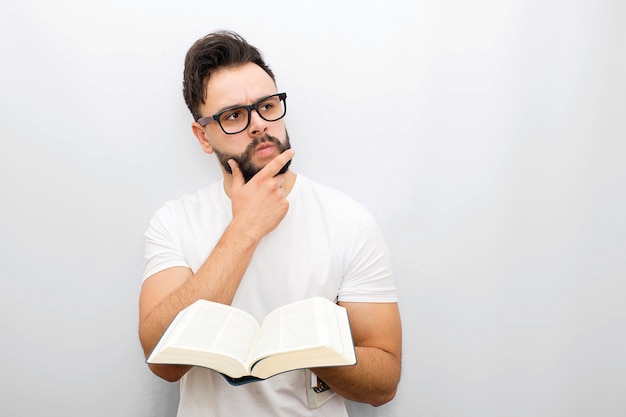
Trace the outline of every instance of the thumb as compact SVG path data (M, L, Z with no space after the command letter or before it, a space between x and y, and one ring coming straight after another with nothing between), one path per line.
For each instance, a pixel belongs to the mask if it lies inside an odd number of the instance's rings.
M245 183L245 181L236 161L234 159L230 159L227 161L231 169L232 173L233 181L233 185L243 186Z

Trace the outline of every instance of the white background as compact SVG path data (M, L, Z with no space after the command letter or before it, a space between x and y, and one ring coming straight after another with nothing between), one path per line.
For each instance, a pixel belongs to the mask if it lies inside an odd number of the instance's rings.
M404 369L397 399L382 408L352 407L354 416L626 416L626 170L626 62L625 7L622 1L501 1L409 0L296 2L287 0L225 2L110 0L106 2L15 0L0 7L0 325L1 416L172 416L176 405L176 386L158 380L145 367L136 332L144 231L153 212L164 202L206 185L220 176L214 157L203 154L190 130L191 119L181 95L183 57L194 40L215 29L234 29L262 50L290 104L287 123L296 153L293 169L348 193L366 205L378 219L391 247L400 295L404 334Z

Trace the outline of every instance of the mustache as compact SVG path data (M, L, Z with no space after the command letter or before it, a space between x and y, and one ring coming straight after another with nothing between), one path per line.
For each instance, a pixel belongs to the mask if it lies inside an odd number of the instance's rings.
M254 138L248 145L244 151L240 155L230 157L235 160L240 166L245 165L255 151L256 147L262 143L268 142L273 144L279 149L281 149L283 145L281 143L277 138L266 133L264 135ZM232 174L232 171L227 163L225 163L224 166L229 174Z
M251 142L247 145L246 150L239 156L242 160L246 157L248 157L255 151L256 147L262 143L268 142L274 145L279 149L283 146L279 140L275 137L266 133L261 136L257 137Z

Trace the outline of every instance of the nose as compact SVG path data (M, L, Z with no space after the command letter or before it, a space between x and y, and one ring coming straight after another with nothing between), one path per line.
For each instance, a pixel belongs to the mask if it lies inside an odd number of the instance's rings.
M253 136L258 136L264 134L266 131L268 126L268 122L261 117L258 113L256 109L250 110L250 124L248 128L249 134Z

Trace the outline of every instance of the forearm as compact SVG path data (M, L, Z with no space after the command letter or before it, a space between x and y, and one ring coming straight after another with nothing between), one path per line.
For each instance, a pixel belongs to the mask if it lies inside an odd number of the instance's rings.
M166 329L177 314L186 307L199 299L205 299L225 304L230 304L259 241L241 239L236 226L232 225L227 228L222 237L200 269L194 274L187 268L174 268L162 271L160 276L151 277L144 285L140 302L140 318L139 335L146 357L150 354ZM188 371L189 367L165 365L151 365L152 372L169 381L177 380ZM159 300L155 304L152 300Z
M285 197L295 180L295 174L291 173L276 175L280 170L293 156L293 150L287 150L270 162L246 184L235 160L230 160L233 176L225 175L225 190L232 202L233 219L204 263L194 275L189 268L173 268L159 272L148 278L142 287L140 299L140 338L146 357L152 351L167 327L179 312L197 300L204 299L230 305L259 242L266 235L277 227L287 213L289 204ZM157 375L169 380L179 379L189 368L174 368L170 366L150 366ZM290 179L286 185L286 176Z
M393 399L395 395L400 376L401 362L400 358L390 353L374 347L362 347L356 346L357 364L353 366L319 368L311 369L315 374L336 392L345 398L354 401L368 403L375 406L381 405Z

